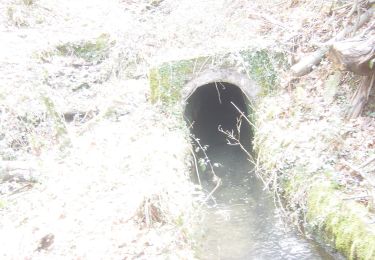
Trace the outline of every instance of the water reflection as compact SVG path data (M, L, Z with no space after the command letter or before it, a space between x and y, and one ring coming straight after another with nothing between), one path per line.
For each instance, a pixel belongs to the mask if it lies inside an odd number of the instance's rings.
M271 196L262 190L262 185L254 175L250 173L250 165L243 153L236 147L224 145L212 148L209 154L211 161L219 163L223 166L216 168L216 173L222 180L222 184L211 199L207 203L202 233L201 246L198 250L198 258L203 259L318 259L334 259L315 244L308 241L292 230L286 227L279 217ZM208 192L212 190L215 185L210 180L210 174L202 177L202 187Z

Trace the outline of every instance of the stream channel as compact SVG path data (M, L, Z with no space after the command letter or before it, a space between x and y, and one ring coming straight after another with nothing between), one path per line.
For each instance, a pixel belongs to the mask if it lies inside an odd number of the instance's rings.
M226 140L228 136L219 131L219 127L225 131L231 132L243 146L251 151L252 132L250 124L238 122L243 116L248 114L249 101L239 87L230 83L217 81L197 87L187 99L184 115L193 137L192 142L198 144L196 157L201 159L206 157L202 151L203 147L211 163L219 166L214 169L216 175L221 178L222 183L213 194L213 197L206 201L204 208L204 220L197 233L197 255L199 259L270 259L274 260L283 259L337 259L326 252L326 250L313 241L307 239L284 221L280 215L279 209L275 207L272 195L264 189L264 185L256 176L246 155L239 146L228 145ZM212 180L213 174L209 172L210 166L205 170L201 170L199 174L203 189L207 195L214 190L215 184ZM197 174L193 172L192 177L198 180Z
M201 244L197 250L199 259L296 259L335 259L314 241L306 239L295 230L287 226L280 216L278 210L275 206L271 194L263 189L263 185L251 170L251 165L244 154L238 146L231 146L222 144L211 148L207 153L212 163L219 163L220 167L216 168L215 173L222 179L222 184L216 191L205 207L205 213L201 232L202 236L200 240ZM201 173L202 187L208 194L216 186L211 180L213 175Z

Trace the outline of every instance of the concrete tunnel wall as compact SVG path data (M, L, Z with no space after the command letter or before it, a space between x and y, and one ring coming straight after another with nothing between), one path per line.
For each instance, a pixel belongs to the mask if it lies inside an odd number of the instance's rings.
M236 128L237 120L241 115L238 109L248 116L250 112L250 104L253 103L257 90L255 84L250 81L247 76L233 71L223 70L225 71L212 71L204 73L187 84L183 91L185 104L184 109L184 116L192 134L199 139L202 145L209 145L209 147L226 144L226 136L217 130L219 125L225 130L234 131L235 136L239 137L240 141L247 149L251 151L252 130L248 122L243 118L240 130L240 135Z

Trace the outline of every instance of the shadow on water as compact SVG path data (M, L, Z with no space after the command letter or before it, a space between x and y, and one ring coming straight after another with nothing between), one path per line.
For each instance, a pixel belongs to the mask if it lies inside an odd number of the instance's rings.
M199 232L199 245L197 249L199 259L334 259L323 248L301 236L294 230L286 225L282 220L270 194L263 190L263 184L257 179L245 154L238 146L230 146L226 144L226 136L218 131L218 125L222 126L224 130L233 130L237 137L236 121L240 114L232 105L232 101L239 108L246 113L246 102L239 87L226 83L220 84L213 83L200 87L188 100L185 113L188 124L192 125L191 132L198 139L202 146L208 145L207 154L212 164L221 165L215 169L215 174L223 180L221 185L207 202L204 208L205 216ZM203 190L208 194L214 189L215 184L212 180L212 174L207 170L200 172ZM251 130L248 125L244 124L240 128L241 136L241 142L250 150Z

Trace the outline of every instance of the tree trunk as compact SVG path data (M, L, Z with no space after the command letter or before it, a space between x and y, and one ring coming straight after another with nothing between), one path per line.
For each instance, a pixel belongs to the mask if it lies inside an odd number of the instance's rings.
M351 105L351 106L348 112L347 117L348 119L352 118L356 118L361 115L362 112L364 108L367 103L371 90L374 86L375 77L375 73L370 76L365 76L362 80L360 85L356 91L352 98Z
M337 66L342 70L345 70L353 72L358 75L367 76L372 74L374 70L374 67L370 67L370 61L375 58L375 35L368 39L356 38L343 41L337 42L331 46L328 57Z
M348 118L355 118L360 116L368 100L372 88L373 88L375 77L375 67L374 63L375 55L375 35L372 35L368 38L354 38L334 43L329 50L328 58L332 61L335 66L342 70L350 71L356 74L364 76L358 88L352 97L351 106L347 115Z

